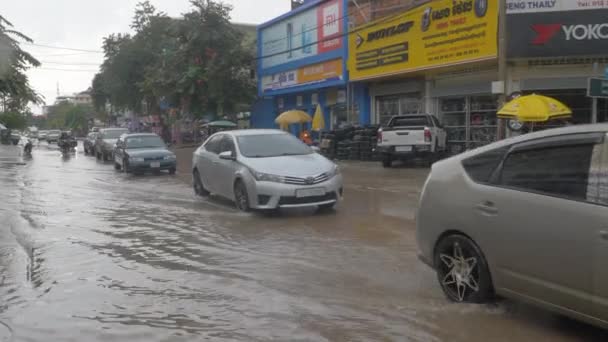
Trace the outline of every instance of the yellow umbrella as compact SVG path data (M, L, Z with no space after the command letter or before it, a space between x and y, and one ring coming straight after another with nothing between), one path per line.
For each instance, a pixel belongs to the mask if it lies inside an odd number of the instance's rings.
M282 128L290 124L309 122L313 119L306 112L298 110L290 110L281 114L275 119L275 123L279 124Z
M497 116L504 119L514 119L523 122L543 122L551 119L555 119L571 117L572 111L566 105L555 99L540 95L533 94L516 98L503 106L503 108L498 111Z
M317 105L317 106L312 122L312 130L315 131L320 131L324 129L325 128L325 124L324 115L323 113L320 105Z

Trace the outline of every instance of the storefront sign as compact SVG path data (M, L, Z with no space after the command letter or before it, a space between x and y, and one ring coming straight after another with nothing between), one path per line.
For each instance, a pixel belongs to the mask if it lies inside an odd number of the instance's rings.
M458 64L496 58L497 54L497 32L498 6L496 1L486 0L466 0L460 1L440 0L432 3L432 6L421 6L405 13L387 19L385 18L355 29L349 35L349 55L348 66L351 80L358 80Z
M341 0L331 0L322 3L318 6L307 10L260 30L261 42L259 54L262 59L261 65L263 69L338 49L342 47L343 20Z
M608 0L507 0L507 14L528 13L546 12L559 11L587 10L602 9L608 9Z
M333 60L307 66L295 70L269 75L263 76L261 82L263 92L283 89L292 87L343 79L342 64L342 59Z
M608 8L591 11L570 11L508 15L507 22L510 35L508 46L508 56L512 58L549 57L590 55L604 55L608 49Z
M589 97L604 98L608 98L608 79L596 78L590 78L587 92L587 96Z

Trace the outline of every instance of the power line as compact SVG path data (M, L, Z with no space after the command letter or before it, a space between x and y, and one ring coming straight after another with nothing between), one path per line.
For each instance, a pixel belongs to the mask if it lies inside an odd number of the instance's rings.
M33 46L45 48L54 49L65 50L76 51L92 53L104 53L103 51L97 50L91 50L75 48L63 47L47 45L42 44L28 43L24 43L22 44Z
M43 64L54 64L58 65L77 66L99 66L103 63L67 63L51 61L39 61Z

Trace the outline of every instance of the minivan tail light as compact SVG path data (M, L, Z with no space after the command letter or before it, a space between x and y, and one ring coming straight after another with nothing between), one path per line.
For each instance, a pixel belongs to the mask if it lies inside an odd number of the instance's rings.
M430 129L427 127L425 127L424 130L424 138L425 142L429 142L429 144L432 140L432 135Z

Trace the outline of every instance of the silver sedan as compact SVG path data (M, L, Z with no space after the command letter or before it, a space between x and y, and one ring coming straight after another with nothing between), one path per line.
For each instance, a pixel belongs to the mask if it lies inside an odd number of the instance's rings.
M439 283L448 298L454 301L482 303L491 300L494 294L528 302L565 315L608 328L608 190L608 123L555 129L524 135L492 144L434 164L422 192L417 217L417 236L421 259L436 270Z
M193 184L196 195L204 196L213 193L234 201L240 210L247 211L251 209L266 210L285 208L317 206L321 209L332 209L341 198L343 189L342 178L338 166L313 150L292 135L278 130L238 130L217 133L213 135L193 153Z

